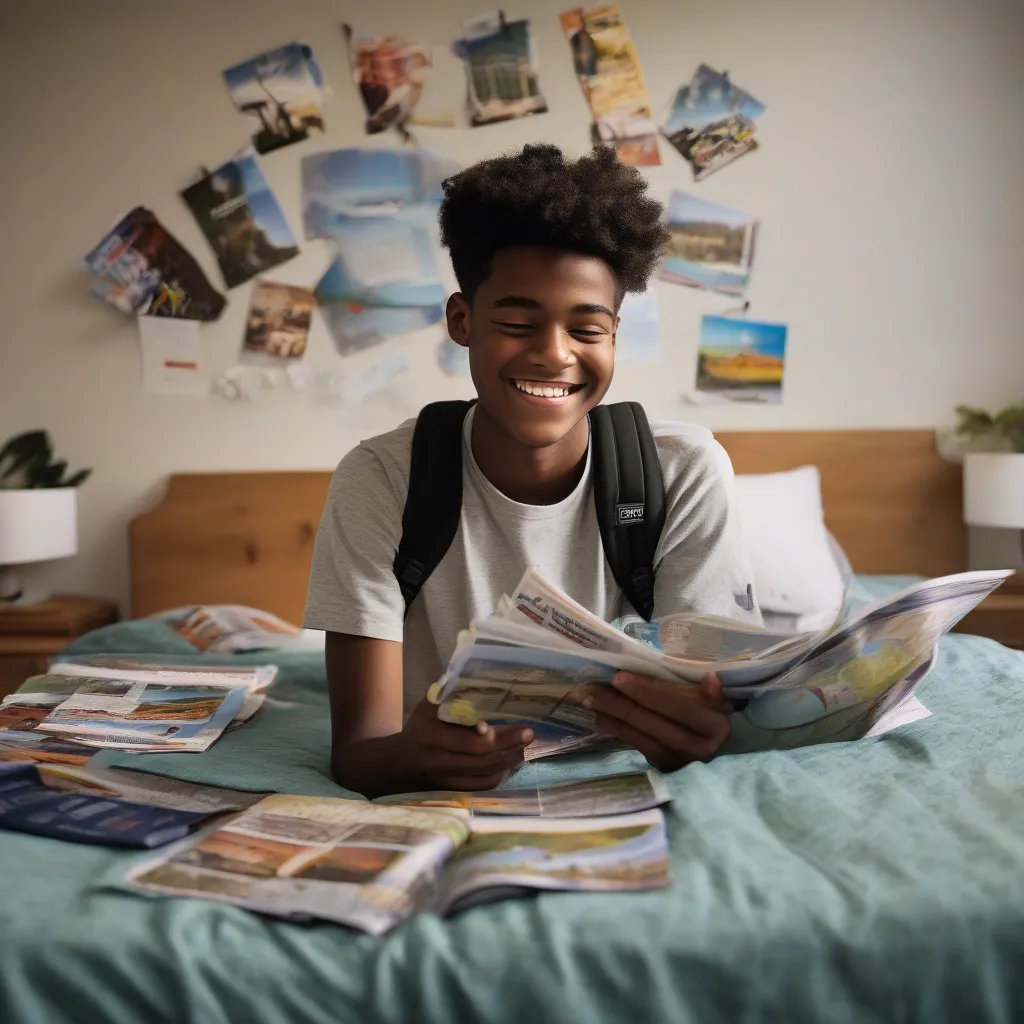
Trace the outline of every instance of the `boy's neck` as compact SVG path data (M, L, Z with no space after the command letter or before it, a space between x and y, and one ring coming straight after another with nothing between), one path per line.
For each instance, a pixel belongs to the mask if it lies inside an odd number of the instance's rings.
M489 482L510 499L524 504L541 505L555 504L569 496L577 485L584 471L589 440L589 422L585 417L560 441L545 448L531 448L518 443L494 421L478 403L474 413L471 430L471 448L478 466Z

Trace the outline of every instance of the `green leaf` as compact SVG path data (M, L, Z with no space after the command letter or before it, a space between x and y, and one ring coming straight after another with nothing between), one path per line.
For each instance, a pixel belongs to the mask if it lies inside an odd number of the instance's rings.
M78 487L91 475L92 469L81 469L59 485L65 487Z

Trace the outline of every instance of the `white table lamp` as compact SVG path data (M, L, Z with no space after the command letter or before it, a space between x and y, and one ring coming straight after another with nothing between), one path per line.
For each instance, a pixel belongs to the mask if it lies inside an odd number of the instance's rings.
M12 567L32 563L69 557L77 554L77 487L58 487L56 488L0 489L0 601L15 602L24 599L22 587Z
M968 525L1021 530L1022 553L1024 553L1024 453L967 453L963 461L963 519Z

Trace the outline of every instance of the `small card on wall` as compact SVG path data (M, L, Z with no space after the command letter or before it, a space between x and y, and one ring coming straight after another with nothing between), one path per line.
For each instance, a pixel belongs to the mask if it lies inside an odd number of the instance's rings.
M139 327L142 362L143 388L148 393L180 396L205 397L210 391L209 377L201 358L200 326L198 321L163 317L142 316L137 318Z
M689 399L698 403L743 402L777 404L781 402L786 349L787 325L779 323L770 323L723 316L705 315L702 319L694 396Z

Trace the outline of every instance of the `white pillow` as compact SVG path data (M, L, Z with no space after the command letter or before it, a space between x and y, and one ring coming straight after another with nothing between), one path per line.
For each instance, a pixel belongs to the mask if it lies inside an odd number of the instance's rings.
M762 610L800 617L812 616L817 620L838 613L844 602L844 573L849 570L844 555L839 562L834 549L842 550L828 533L824 520L818 468L809 465L791 471L763 474L739 474L734 477L735 496L740 522L751 562L755 586Z

